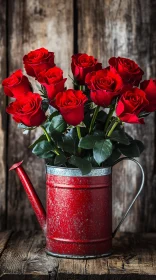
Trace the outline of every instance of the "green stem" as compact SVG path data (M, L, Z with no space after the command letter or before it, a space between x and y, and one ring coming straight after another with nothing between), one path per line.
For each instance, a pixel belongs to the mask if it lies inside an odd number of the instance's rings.
M78 136L79 140L82 138L81 135L80 127L78 126L76 126Z
M43 128L44 133L47 138L48 142L51 142L51 139L49 135L44 126L41 126L42 130ZM57 155L59 155L59 153L56 148L55 150L54 148L53 152Z
M100 106L97 106L94 111L91 122L89 129L89 135L91 133L95 122L97 116L100 108Z
M81 127L77 126L76 125L77 133L79 140L81 139L81 133L80 128ZM81 149L82 148L78 147L78 153L81 154Z
M107 136L110 137L112 133L118 124L119 124L120 120L121 119L116 119L116 120L112 127L108 133Z
M58 151L55 149L53 151L56 155L60 155Z
M112 107L111 107L108 115L106 121L104 128L104 133L108 132L107 131L108 126L111 118L112 118L115 108L115 106L114 106Z
M42 130L43 128L44 133L47 138L48 142L51 142L51 138L50 137L44 126L41 126Z
M80 85L79 88L82 92L83 90L83 85Z

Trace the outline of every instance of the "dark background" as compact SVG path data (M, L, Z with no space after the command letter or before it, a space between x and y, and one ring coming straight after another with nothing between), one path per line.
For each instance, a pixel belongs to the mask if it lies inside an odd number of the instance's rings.
M23 55L31 50L43 47L55 52L55 63L65 71L65 78L70 72L70 59L72 54L78 52L85 52L98 58L105 67L110 56L124 56L135 60L142 67L145 72L144 78L156 77L156 0L79 0L75 1L71 0L6 0L8 1L0 0L0 79L2 80L12 72L22 67L22 59ZM38 224L25 194L14 172L8 172L8 168L14 163L24 159L24 165L44 205L45 203L45 171L44 162L32 155L28 147L31 142L36 138L39 132L31 132L27 135L23 135L16 125L5 113L5 108L8 101L2 90L0 92L0 126L0 229L10 228L15 229L31 229L38 228ZM146 181L144 190L121 228L122 231L156 231L156 159L155 155L156 139L156 124L155 115L153 112L146 120L146 125L126 125L126 128L132 136L142 140L146 146L146 149L139 160L145 169ZM140 183L140 172L134 163L129 162L120 163L114 168L113 177L113 223L115 227L120 219L133 197ZM67 86L71 86L70 78Z

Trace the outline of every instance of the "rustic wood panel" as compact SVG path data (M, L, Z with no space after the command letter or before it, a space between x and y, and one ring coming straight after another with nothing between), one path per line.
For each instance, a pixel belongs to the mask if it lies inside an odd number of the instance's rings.
M8 33L9 39L8 45L9 59L9 73L13 72L14 70L22 67L22 61L23 55L33 49L44 47L55 52L55 55L57 64L65 70L65 75L68 75L70 64L70 57L73 52L73 18L72 20L73 11L72 0L67 1L63 0L58 1L54 0L50 1L34 0L19 0L15 1L8 1L9 19ZM28 172L36 189L44 204L45 204L45 169L43 161L33 156L28 148L29 144L36 138L39 132L32 132L27 135L23 135L14 122L10 119L8 137L9 137L8 156L8 164L10 167L13 163L24 159L24 166ZM10 171L8 181L8 228L19 229L38 228L37 222L30 205L22 188L17 177L14 173Z
M5 229L6 225L6 153L6 123L7 123L5 110L6 102L6 98L2 90L2 87L0 82L0 230ZM6 77L7 73L7 57L6 48L7 40L6 33L7 35L6 24L6 1L4 4L4 1L0 0L0 52L0 79L1 81Z
M145 70L145 78L156 77L156 54L155 50L156 44L156 1L144 0L145 1L127 0L77 0L78 14L78 51L94 55L106 66L110 56L119 56L128 57L137 61L140 66ZM148 118L145 125L125 125L127 131L133 136L143 141L146 145L146 149L139 160L144 167L146 178L145 189L128 217L121 228L124 231L156 231L156 220L155 218L156 206L155 202L156 198L156 190L155 186L156 180L155 157L156 132L155 127L155 116L153 112ZM139 186L140 180L140 174L134 163L128 162L123 162L114 168L113 177L113 189L114 199L113 204L114 222L114 226L116 226L129 204Z
M7 231L3 232L0 232L0 254L1 256L4 250L11 235L11 231Z
M113 255L108 258L100 258L87 260L65 259L51 257L46 255L45 250L45 239L41 232L13 232L0 258L0 275L1 279L48 279L53 280L58 279L62 280L69 279L74 280L82 279L95 280L99 279L108 280L154 280L156 276L156 234L132 234L126 233L118 235L114 240L113 247L114 251ZM6 239L6 232L1 234L2 240Z

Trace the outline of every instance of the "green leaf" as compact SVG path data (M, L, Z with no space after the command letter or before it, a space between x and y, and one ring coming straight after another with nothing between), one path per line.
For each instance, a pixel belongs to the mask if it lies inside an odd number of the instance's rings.
M45 153L41 155L38 156L41 158L46 159L51 158L53 153L51 151L46 153Z
M62 116L60 115L56 116L54 116L51 121L51 123L49 127L49 131L51 132L55 131L55 130L60 132L64 132L67 126L67 125L64 120Z
M143 150L144 150L144 146L142 142L138 140L133 140L130 145L124 145L120 144L118 145L118 149L120 150L122 154L128 157L139 157Z
M33 149L36 145L37 144L42 141L47 139L45 135L41 135L36 141L29 146L29 148L32 148Z
M54 118L53 117L60 115L60 113L56 110L54 111L53 111L49 117L49 121L50 121Z
M98 141L102 140L102 137L97 135L86 135L85 137L81 138L78 146L81 148L86 149L93 149L94 145L95 145L96 141Z
M102 130L103 131L99 130L95 130L93 133L93 135L101 137L103 140L104 136L104 131Z
M57 109L50 105L49 104L49 108L50 114L51 114L55 112L58 112Z
M56 155L54 162L54 166L55 165L59 166L64 164L67 160L68 159L64 156L66 155L61 154L60 155Z
M112 145L111 141L108 139L105 140L97 141L95 144L93 151L93 155L95 160L99 165L103 162L108 158L109 158L112 153L113 146Z
M144 151L145 147L143 143L139 140L134 140L134 141L137 145L139 149L140 153L140 154Z
M46 112L48 110L49 104L49 100L48 99L44 99L43 101L42 99L41 107L44 112Z
M91 163L87 160L83 158L78 157L73 155L69 160L69 163L77 167L81 170L82 174L82 175L86 175L86 174L90 173L90 172L92 168L92 167Z
M99 166L95 160L92 154L88 154L83 158L89 161L92 165L92 167L99 167Z
M104 166L109 166L109 167L113 166L114 162L121 156L121 152L117 149L114 149L110 157L104 162Z
M51 137L56 146L60 146L62 142L62 133L56 130L51 133Z
M114 130L109 138L114 141L127 145L131 144L130 143L129 139L125 133L123 128L116 130Z
M39 156L39 157L46 158L47 154L47 153L51 152L54 148L54 144L53 146L52 143L45 140L44 140L40 142L35 145L32 151L35 155ZM45 154L45 157L44 156Z
M63 141L60 145L62 149L66 152L70 153L71 154L75 154L77 151L78 144L79 140L77 134L76 128L72 128L62 139Z
M55 166L54 165L54 160L55 154L54 153L50 156L52 157L47 158L45 161L47 165Z
M53 118L54 117L59 115L59 112L57 111L55 111L49 116L48 121L45 122L44 125L43 125L48 133L49 134L50 134L50 130L51 122Z
M125 133L128 138L130 143L134 140L133 139L128 133Z

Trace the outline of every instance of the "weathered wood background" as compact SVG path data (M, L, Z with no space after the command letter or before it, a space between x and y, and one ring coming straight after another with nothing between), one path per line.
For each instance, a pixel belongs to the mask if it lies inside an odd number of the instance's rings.
M55 52L56 60L57 64L64 69L67 78L70 71L70 58L73 53L80 52L85 52L96 57L103 62L103 65L107 65L108 58L112 56L124 56L136 60L145 71L145 77L156 77L156 0L67 0L24 0L6 1L0 0L0 78L1 80L15 70L21 68L23 55L33 49L44 47ZM38 224L28 201L18 179L13 172L9 173L8 169L13 163L24 159L24 164L41 199L45 205L45 184L44 163L39 159L32 155L28 148L29 144L36 138L37 132L32 132L28 135L23 135L16 125L5 113L5 107L8 101L1 90L0 93L0 135L0 229L31 229L38 228ZM156 121L154 113L147 118L146 125L127 125L126 128L133 136L143 140L146 146L146 150L139 160L145 169L146 177L146 184L143 192L127 219L121 228L122 231L156 231L156 132ZM134 195L140 183L140 174L134 163L125 162L119 164L114 168L113 177L113 213L114 217L113 221L114 227L118 223L123 214Z

